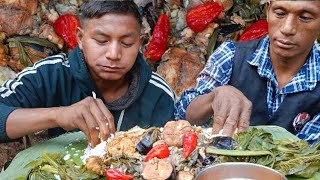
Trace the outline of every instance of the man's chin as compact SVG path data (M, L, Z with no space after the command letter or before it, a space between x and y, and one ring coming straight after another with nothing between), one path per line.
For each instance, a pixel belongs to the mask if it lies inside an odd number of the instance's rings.
M294 56L292 54L293 50L284 49L279 47L277 47L273 49L274 54L279 57L281 58L279 59L290 59Z
M101 80L108 81L117 81L121 79L121 77L115 76L110 76L112 77L108 76L106 77L104 76L99 78L103 79Z

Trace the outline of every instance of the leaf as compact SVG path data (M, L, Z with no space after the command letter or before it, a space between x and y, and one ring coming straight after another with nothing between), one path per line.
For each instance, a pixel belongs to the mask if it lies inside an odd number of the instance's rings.
M32 161L25 166L27 168L31 168L31 169L36 167L44 163L45 161L42 159L38 160L36 160Z
M42 167L41 168L42 171L50 172L51 173L58 174L58 169L50 165L46 165L48 164L45 165Z
M42 155L43 158L51 165L55 168L59 168L61 166L56 162L54 157L57 157L53 155L52 156L53 158L50 157L48 153L44 152Z
M229 156L258 156L271 155L273 154L269 151L256 151L240 150L230 150L218 149L211 147L207 147L206 149L206 153L213 154Z
M235 139L239 148L239 149L248 150L253 150L251 151L258 150L265 150L270 151L274 146L273 138L272 134L262 129L252 128L250 131L237 133L235 136Z
M295 141L300 140L299 138L291 133L285 129L281 127L277 126L269 126L271 125L265 126L266 125L262 126L254 126L254 128L259 129L263 129L263 130L272 134L273 140L281 140L286 139L297 140ZM251 128L253 128L252 126Z
M216 45L217 40L218 36L218 30L215 30L210 38L208 45L206 58L207 60L212 53L213 52Z
M85 136L82 132L76 132L74 133L70 133L62 135L56 138L51 139L43 143L39 144L38 144L18 153L9 166L5 171L0 173L0 179L13 179L24 176L30 171L31 167L25 167L29 162L33 161L38 158L40 158L43 152L54 153L60 153L64 151L66 146L67 146L72 143L78 142L86 139ZM85 142L87 141L82 141ZM18 171L16 170L19 169Z
M309 178L313 176L315 172L319 171L320 169L320 153L315 155L310 155L306 157L297 157L293 159L291 159L287 161L281 161L277 163L276 163L274 168L283 174L290 175L294 174L299 176Z
M45 39L36 37L23 36L19 36L14 39L16 39L24 45L29 44L35 44L41 46L55 49L56 47L57 46L53 43Z
M320 142L310 147L307 142L303 140L298 140L292 137L288 131L280 128L275 128L276 133L272 134L269 128L268 131L263 128L259 128L251 127L248 131L235 134L235 139L238 145L237 150L218 150L207 147L207 153L217 154L220 162L250 162L268 166L280 172L285 175L293 175L308 178L312 177L315 173L320 170L320 152L318 149L320 146ZM270 153L270 155L256 154L254 153L266 151ZM277 135L281 134L282 139Z
M66 163L74 163L78 166L81 166L83 163L81 157L81 155L82 157L87 146L87 140L85 139L83 139L68 145L68 146L65 147L63 155L64 156L68 154L70 157L70 159L66 160Z
M32 64L32 63L26 53L24 48L20 42L15 38L11 38L7 39L7 42L9 42L9 44L14 44L18 49L20 62L25 66L28 66Z

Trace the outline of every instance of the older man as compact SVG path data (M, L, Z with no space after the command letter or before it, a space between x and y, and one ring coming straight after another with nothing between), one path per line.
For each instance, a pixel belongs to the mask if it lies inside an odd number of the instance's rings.
M226 41L212 54L203 70L199 75L197 86L184 92L180 101L176 104L177 116L186 119L195 124L203 124L213 115L213 132L218 133L222 128L225 135L232 135L237 128L241 131L246 130L249 125L279 125L311 143L318 140L320 136L320 54L318 46L315 42L320 32L320 1L269 1L266 3L267 9L267 19L269 26L269 35L259 40L244 42L238 42Z

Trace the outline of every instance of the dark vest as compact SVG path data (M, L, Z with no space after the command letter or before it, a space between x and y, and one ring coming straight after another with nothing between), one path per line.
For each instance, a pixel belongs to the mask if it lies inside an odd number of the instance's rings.
M256 41L246 42L239 42L235 43L236 50L231 78L229 84L235 87L241 91L253 104L253 108L251 116L250 125L277 125L283 127L294 134L298 133L294 129L292 124L293 120L299 113L303 112L307 112L312 118L320 112L320 83L317 84L316 88L312 91L306 91L292 94L288 94L283 101L280 106L271 118L268 117L267 98L267 78L263 78L259 75L257 71L257 67L251 65L247 62L247 58L251 56L262 41L261 39Z

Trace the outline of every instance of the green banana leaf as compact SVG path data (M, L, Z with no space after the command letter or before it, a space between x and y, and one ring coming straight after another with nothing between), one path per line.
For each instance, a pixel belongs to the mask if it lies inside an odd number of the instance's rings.
M268 126L262 125L260 126L254 126L254 127L259 129L259 128L263 129L268 132L272 134L274 140L289 139L295 140L299 140L299 138L294 135L286 130L286 129L283 128L278 126L270 126L272 125Z
M83 149L87 146L86 136L81 132L73 132L75 133L70 133L62 135L56 138L51 139L43 143L36 145L25 150L20 152L13 160L9 167L5 171L0 173L0 180L13 180L18 178L22 180L27 178L26 176L30 170L30 167L24 167L29 163L35 160L41 156L43 152L53 153L55 152L66 153L67 150L70 154L74 154L72 151ZM275 139L288 139L299 140L298 138L283 128L276 126L254 126L257 128L262 128L267 131L271 133ZM320 180L320 171L314 175L315 176L307 180ZM288 177L288 180L305 180L307 179L292 177ZM77 162L77 157L73 159ZM80 159L78 159L78 163L80 163Z
M25 177L31 169L31 167L24 167L30 162L35 160L41 156L43 152L53 153L57 152L61 152L65 153L70 146L71 144L75 144L79 142L84 142L81 144L83 144L82 148L85 148L87 146L85 134L81 132L75 132L73 133L68 133L55 138L49 140L45 142L31 147L18 153L9 166L5 171L0 173L0 180L13 180L17 178L21 179L26 179L26 177Z

